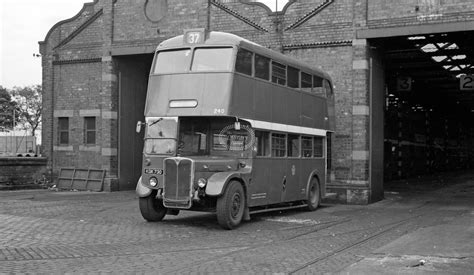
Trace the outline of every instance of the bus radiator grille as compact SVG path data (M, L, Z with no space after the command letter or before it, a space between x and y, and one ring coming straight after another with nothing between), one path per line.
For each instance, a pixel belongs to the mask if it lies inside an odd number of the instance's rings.
M165 168L164 185L164 206L172 208L190 208L192 203L191 196L193 166L192 160L188 159L174 158L165 159L164 168Z

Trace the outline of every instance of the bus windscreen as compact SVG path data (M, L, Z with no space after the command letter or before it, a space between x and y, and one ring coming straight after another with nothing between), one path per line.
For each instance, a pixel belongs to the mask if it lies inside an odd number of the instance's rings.
M233 48L199 48L195 50L194 55L191 71L230 71L232 67L231 65Z
M182 73L188 71L190 63L191 57L191 49L179 49L181 50L163 51L158 53L156 59L155 66L154 71L153 69L154 74L177 73Z
M176 149L177 125L177 121L170 119L156 119L158 120L148 122L145 138L144 151L147 154L163 154L167 155L174 154Z

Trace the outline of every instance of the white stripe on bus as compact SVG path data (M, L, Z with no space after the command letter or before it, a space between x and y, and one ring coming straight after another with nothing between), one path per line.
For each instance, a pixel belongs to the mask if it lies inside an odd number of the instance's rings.
M326 135L328 131L323 129L311 128L284 124L269 122L250 119L242 118L243 119L251 123L252 127L258 129L274 131L287 132L292 133L312 135L319 136L326 136Z

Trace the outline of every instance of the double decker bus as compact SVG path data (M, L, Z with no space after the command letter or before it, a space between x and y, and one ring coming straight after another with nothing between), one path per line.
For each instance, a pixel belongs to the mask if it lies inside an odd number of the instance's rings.
M251 214L270 210L303 207L315 211L324 195L331 163L331 134L334 130L334 98L330 77L325 73L296 60L232 34L219 32L207 32L203 29L186 30L183 35L166 40L157 47L150 73L145 110L145 122L137 122L137 133L145 126L145 136L142 174L136 186L141 214L148 221L161 221L167 214L176 215L182 210L210 211L217 213L217 221L223 228L232 229L239 225L242 220L249 220Z

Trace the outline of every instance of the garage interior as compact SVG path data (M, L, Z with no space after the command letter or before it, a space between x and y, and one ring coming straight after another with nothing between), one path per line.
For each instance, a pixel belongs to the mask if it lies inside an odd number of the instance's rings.
M474 93L472 79L469 75L474 74L474 32L451 32L369 39L370 46L382 56L385 78L384 131L384 181L400 180L439 173L472 169L474 164Z

